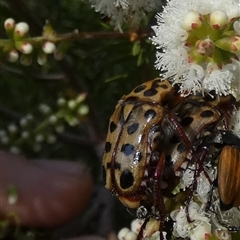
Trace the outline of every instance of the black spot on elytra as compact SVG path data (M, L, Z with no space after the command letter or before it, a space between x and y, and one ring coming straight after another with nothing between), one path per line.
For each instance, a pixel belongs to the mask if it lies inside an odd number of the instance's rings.
M110 142L106 142L105 147L105 151L106 153L110 152L112 144Z
M210 117L214 115L213 111L209 110L205 110L207 111L203 111L200 115L201 117L206 118Z
M125 169L121 175L120 178L120 185L122 189L126 189L132 186L134 182L134 178L132 173L129 169Z
M153 88L149 88L151 89L144 91L143 95L147 97L150 97L155 95L159 92L155 89Z
M116 129L117 126L112 120L109 127L111 133L114 132L115 128Z
M155 89L159 87L159 82L155 82L155 80L152 84L152 85L151 89Z
M183 126L187 126L191 124L193 120L193 118L189 116L184 118L181 120L181 125Z
M102 177L103 185L106 185L106 170L104 166L102 166Z
M140 162L142 159L142 155L140 151L138 151L134 154L133 161L136 162Z
M179 142L180 140L178 136L174 134L169 140L170 143L174 144Z
M144 115L145 118L149 120L150 119L154 118L156 116L156 112L152 109L150 109L146 111Z
M166 163L168 166L172 166L172 164L173 164L171 155L166 155L165 158Z
M152 81L154 82L152 83L160 83L162 81L158 79L156 79Z
M121 153L122 152L127 156L132 154L133 152L134 154L135 149L133 145L129 144L123 144L121 149Z
M137 101L139 99L136 97L129 97L125 100L129 102L129 103L133 103Z
M177 148L177 151L180 153L182 153L186 151L187 149L187 148L184 142L183 142L179 144Z
M138 127L139 127L139 123L135 123L131 124L131 125L127 127L127 131L129 135L130 135L137 131Z
M141 85L137 87L133 90L134 93L138 93L143 91L146 87L146 85L142 84L144 85Z
M165 84L161 84L160 87L164 89L168 89L169 86Z

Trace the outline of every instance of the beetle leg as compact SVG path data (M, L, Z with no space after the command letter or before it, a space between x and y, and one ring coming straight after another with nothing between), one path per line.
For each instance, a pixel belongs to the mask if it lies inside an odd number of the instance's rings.
M182 139L185 144L187 145L188 149L192 151L192 144L187 136L183 130L182 127L179 122L177 118L174 114L170 113L169 112L169 116L172 121L173 125L174 123L175 128L178 132Z
M161 192L161 182L164 168L165 164L165 155L163 151L160 156L159 160L154 173L154 199L155 205L160 214L160 219L163 220L164 220L166 214L165 205L163 200L163 196Z

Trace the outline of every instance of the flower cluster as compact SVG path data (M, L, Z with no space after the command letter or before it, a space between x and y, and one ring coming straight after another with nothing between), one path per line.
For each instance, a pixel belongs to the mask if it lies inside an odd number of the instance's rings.
M121 240L136 240L139 233L144 222L144 220L140 219L134 219L131 223L131 229L127 228L126 227L121 229L118 234L118 239ZM160 222L154 219L150 219L146 226L143 230L143 238L147 240L160 240L159 226ZM163 232L164 240L166 240L166 234L167 233Z
M37 54L37 61L40 66L44 65L47 61L47 56L54 53L55 58L58 60L62 59L63 54L66 49L66 45L64 51L62 46L59 46L57 48L54 42L59 39L57 37L49 22L47 22L43 29L43 37L30 37L29 32L29 25L25 22L15 23L15 19L9 18L5 20L4 25L5 30L10 40L0 40L0 46L2 49L4 54L8 60L8 61L13 63L20 59L20 64L27 66L31 65L33 57L33 51L36 50ZM62 42L62 45L65 45L67 44Z
M194 202L190 202L189 206L182 207L178 210L173 211L171 214L172 219L175 220L173 235L177 237L185 238L189 236L191 240L204 240L209 239L209 238L211 234L211 228L210 219L206 216L205 215L205 209L203 204L201 208L197 203ZM187 214L188 214L190 219L191 219L191 222L188 221Z
M32 151L37 152L41 151L43 143L52 144L56 143L58 134L64 132L65 123L73 127L78 125L85 118L89 111L88 106L84 102L86 94L80 94L74 99L67 100L61 97L57 101L58 107L58 111L53 111L51 107L43 103L39 105L38 112L35 117L33 115L29 114L21 118L18 123L12 123L7 126L7 130L0 129L0 146L5 149L8 149L11 153L15 154L19 154L22 148L29 147Z
M163 12L157 15L157 25L153 27L155 35L151 40L156 46L158 50L156 56L156 68L161 71L160 76L171 79L174 84L180 83L180 90L183 96L200 92L211 92L213 89L217 94L222 95L232 94L239 98L240 96L240 38L240 4L238 0L230 0L226 2L225 0L205 0L201 1L195 0L185 0L181 1L175 0L168 1L168 5L164 8Z
M161 1L155 0L99 0L89 0L92 6L95 10L97 12L99 12L108 17L111 19L111 24L120 30L123 23L127 23L129 24L131 28L138 28L139 24L144 20L146 19L146 14L149 12L153 12L158 11L161 5Z

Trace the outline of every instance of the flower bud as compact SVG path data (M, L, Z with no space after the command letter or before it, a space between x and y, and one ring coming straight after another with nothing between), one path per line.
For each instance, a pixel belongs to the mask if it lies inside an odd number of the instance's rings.
M139 219L136 219L132 221L131 224L131 231L138 234L140 230L143 223L143 220Z
M24 66L30 66L32 62L32 56L29 54L24 55L26 54L22 54L20 58L20 63Z
M7 145L9 142L9 137L8 136L4 136L0 138L0 142L4 145Z
M75 117L72 118L68 120L68 124L73 127L78 125L79 124L79 120Z
M72 111L77 105L77 104L75 100L69 100L68 102L68 106Z
M39 111L43 113L44 114L49 114L51 111L51 109L48 105L44 104L40 104L39 107Z
M215 48L213 41L209 39L205 39L203 40L199 40L196 42L196 46L198 53L202 54L200 55L208 56L212 56L212 55L214 51L214 46Z
M58 125L55 127L55 131L58 133L60 133L64 132L64 125Z
M21 137L24 139L28 139L30 135L28 131L24 131L21 133Z
M239 36L235 36L233 37L228 37L220 39L215 42L216 46L223 50L228 51L234 53L240 53L240 38Z
M192 229L190 236L190 239L193 240L204 240L209 239L209 238L211 234L211 225L209 223L203 222L202 223L197 225L196 227Z
M11 18L7 18L9 19L6 19L4 23L4 27L9 38L13 38L13 36L15 25L15 20Z
M122 228L119 232L118 235L118 239L121 240L127 239L125 238L128 232L130 232L130 229L129 229L125 227L126 228Z
M39 134L35 136L35 141L38 143L40 143L44 141L44 136L41 134Z
M187 31L198 28L202 25L202 18L201 14L195 11L192 10L190 11L185 15L183 20L180 25L183 29Z
M47 57L46 54L42 53L43 54L39 54L37 57L37 63L41 66L45 65L47 61Z
M3 137L7 136L6 135L6 131L4 130L0 130L0 138Z
M11 124L9 125L8 126L8 131L13 134L15 134L16 133L18 129L16 125L15 124Z
M48 120L49 120L50 125L51 124L55 124L57 121L57 117L55 115L51 115Z
M8 55L8 61L14 63L12 62L16 62L18 60L19 56L18 52L16 52L18 51L14 49L10 51Z
M87 115L89 112L89 107L86 105L81 105L78 110L78 114L82 116L83 115Z
M55 51L56 47L54 43L48 41L44 43L42 47L44 53L49 54L51 54Z
M125 238L125 240L136 240L137 238L137 234L133 232L129 231L126 235Z
M20 22L16 24L15 29L14 31L16 35L23 37L24 36L28 33L29 29L29 25L26 23L24 22Z
M28 122L27 118L21 118L19 122L20 126L22 127L26 127L28 123Z
M228 18L227 14L223 11L215 11L210 14L210 24L212 27L212 28L216 29L220 29L224 28L227 24L228 22Z
M235 21L233 25L234 30L236 31L237 35L240 35L240 20L236 21Z
M31 114L28 114L27 116L26 114L26 118L28 121L32 121L33 120L33 116Z
M57 139L56 140L56 136L52 135L49 135L46 140L48 142L46 143L53 144L55 143Z
M66 100L64 98L60 97L61 98L58 98L57 102L58 106L64 106L66 104Z
M30 54L32 52L33 48L33 47L30 43L26 42L23 42L21 45L19 50L23 53L26 54Z
M10 29L8 30L14 29L15 25L15 20L11 18L9 18L5 20L4 25L4 27L6 30Z

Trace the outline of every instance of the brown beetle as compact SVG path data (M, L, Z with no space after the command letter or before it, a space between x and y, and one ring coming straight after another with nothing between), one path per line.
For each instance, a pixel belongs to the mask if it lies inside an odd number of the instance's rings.
M220 155L218 166L218 185L219 193L221 201L221 208L225 210L227 210L231 208L232 207L236 207L240 206L240 150L233 146L232 146L226 145L228 146L223 147L222 151ZM238 139L240 145L240 138L239 140Z

